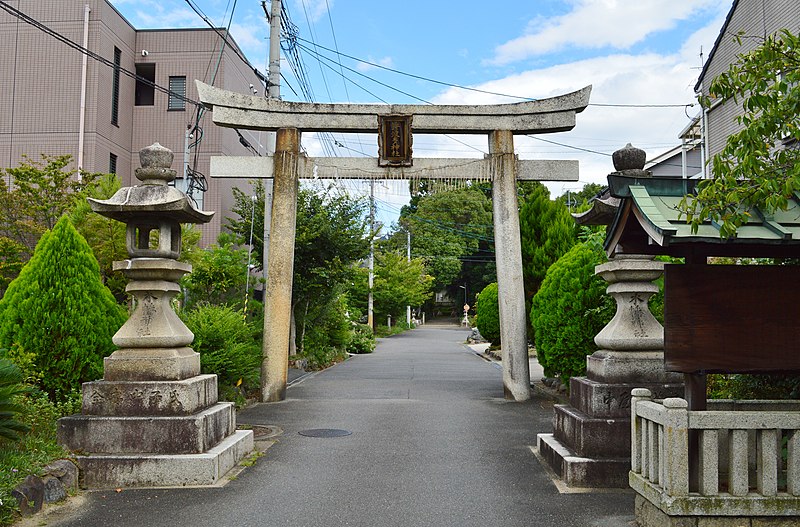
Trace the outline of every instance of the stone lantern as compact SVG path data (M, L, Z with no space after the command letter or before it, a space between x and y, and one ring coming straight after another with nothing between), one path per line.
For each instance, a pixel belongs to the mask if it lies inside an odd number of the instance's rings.
M613 318L595 337L595 344L600 348L587 358L587 372L585 377L570 378L570 405L554 405L554 433L537 435L537 444L540 454L569 487L627 487L630 467L630 421L631 389L646 388L661 398L679 396L683 391L682 376L665 372L663 362L664 329L649 310L648 299L660 289L652 282L663 274L664 263L655 261L653 256L624 253L618 250L606 263L596 266L595 273L609 283L607 292L616 302L616 312ZM644 170L645 152L628 144L613 154L615 173L637 178L650 178L651 174ZM575 216L579 224L603 224L614 220L619 201L602 197L594 203L592 211Z
M178 282L192 267L179 261L181 242L181 223L207 223L214 213L197 210L184 193L169 185L177 173L170 169L174 154L157 143L140 151L141 168L135 171L141 185L122 188L108 200L89 200L93 211L127 224L126 245L130 259L113 263L115 268L131 280L126 289L134 298L134 309L129 319L112 338L119 349L104 360L104 379L83 384L82 414L59 420L58 439L67 449L82 454L77 457L84 487L169 486L213 484L253 448L252 431L237 431L234 404L217 402L217 375L200 375L200 356L189 347L194 337L172 308L172 301L180 291Z

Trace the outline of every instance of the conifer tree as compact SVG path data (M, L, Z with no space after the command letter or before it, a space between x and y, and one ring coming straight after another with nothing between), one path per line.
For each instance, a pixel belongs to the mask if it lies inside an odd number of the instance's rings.
M85 382L102 377L102 359L114 350L111 338L125 320L125 313L116 303L111 293L101 282L98 264L88 244L66 216L60 219L53 229L42 236L31 259L22 270L19 277L12 282L0 303L0 348L12 349L12 354L32 355L34 364L39 374L41 388L58 401Z
M578 241L575 224L566 206L562 203L551 200L548 189L542 183L534 183L520 208L520 227L523 264L523 278L527 304L530 305L530 301L539 289L549 268Z

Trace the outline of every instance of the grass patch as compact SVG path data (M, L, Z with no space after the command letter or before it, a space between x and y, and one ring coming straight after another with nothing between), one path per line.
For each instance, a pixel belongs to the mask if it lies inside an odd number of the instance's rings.
M404 323L402 324L392 325L390 328L385 325L377 325L375 328L375 336L379 338L383 338L405 332L408 329Z
M19 421L30 426L30 431L21 435L21 440L17 442L5 441L0 442L0 525L9 525L19 517L17 503L11 494L12 490L30 474L41 475L42 468L56 459L67 457L68 453L56 442L57 418L80 412L80 395L74 394L62 403L52 403L44 393L36 392L19 397L18 403L24 410L18 417Z

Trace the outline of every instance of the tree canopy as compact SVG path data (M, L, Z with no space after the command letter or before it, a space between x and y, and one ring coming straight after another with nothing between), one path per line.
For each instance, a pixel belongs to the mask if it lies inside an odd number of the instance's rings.
M78 171L67 168L71 162L71 155L55 156L42 155L39 161L27 158L16 167L0 169L0 296L12 279L17 276L25 262L29 260L42 234L53 227L62 215L72 210L75 205L92 192L99 174L81 172L78 179Z
M476 185L454 190L420 183L416 186L410 203L402 209L398 227L388 243L384 244L386 250L399 250L406 247L406 232L411 231L412 256L424 259L427 272L434 277L432 291L447 289L455 297L460 284L468 284L469 290L474 293L496 279L494 252L492 205L484 187Z
M737 61L710 83L710 96L700 98L705 108L719 101L741 105L742 112L735 118L741 130L729 136L723 150L712 158L711 163L713 178L701 181L696 196L687 196L680 207L696 230L700 223L709 219L720 224L720 236L725 237L733 236L738 228L747 221L754 206L768 214L788 206L788 199L800 189L800 150L797 143L800 138L800 37L786 29L768 37L752 51L738 55ZM744 36L738 35L736 39L741 46Z
M564 203L550 200L549 191L543 184L536 182L531 185L520 208L520 226L523 267L523 276L527 305L539 289L549 267L554 263L577 242L575 223Z

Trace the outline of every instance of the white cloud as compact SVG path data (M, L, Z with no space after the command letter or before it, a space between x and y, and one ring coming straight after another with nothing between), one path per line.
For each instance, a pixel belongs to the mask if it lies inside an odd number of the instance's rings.
M475 86L479 89L524 97L544 98L571 92L589 84L593 85L591 104L651 105L656 104L687 104L696 102L693 89L699 70L699 53L701 45L707 55L723 21L719 17L691 36L677 53L669 55L650 53L603 56L520 73ZM585 182L605 183L606 175L613 170L609 154L629 142L644 149L650 159L679 144L678 133L698 111L697 106L687 108L609 107L592 105L578 115L576 128L569 132L539 136L544 141L524 136L515 137L515 147L520 157L530 159L579 159L581 185L570 183L547 183L553 196L560 195L566 189L578 188ZM515 102L501 96L472 92L451 88L436 97L433 102L440 104L492 104ZM453 152L455 143L439 137L435 141L441 152L429 151L424 155L447 157L461 156L474 157L480 155L459 146L460 152ZM461 138L472 146L487 151L487 142L485 137ZM598 152L591 153L546 142L550 141Z
M268 30L264 24L254 23L247 23L241 24L235 22L231 24L230 30L231 34L236 42L254 66L258 67L258 60L263 61L268 49L268 41L264 36L268 34Z
M501 65L570 47L593 49L608 47L625 50L642 41L650 34L672 28L678 21L691 18L701 10L713 6L719 6L718 0L638 0L634 2L618 0L576 0L572 11L564 15L550 18L537 18L529 23L527 33L496 47L494 57L486 63Z
M294 0L293 4L294 10L291 14L296 24L299 24L299 20L304 20L307 15L311 23L319 21L322 16L327 14L328 10L332 8L334 4L334 0Z
M361 72L366 72L371 70L378 69L376 65L391 68L395 65L394 64L392 57L388 56L378 59L373 58L372 56L368 56L366 60L369 63L361 62L357 63L356 69Z
M137 29L156 28L173 28L196 27L203 27L204 25L202 21L195 12L188 8L182 7L167 9L162 5L156 2L142 2L137 3L136 16L131 22Z

